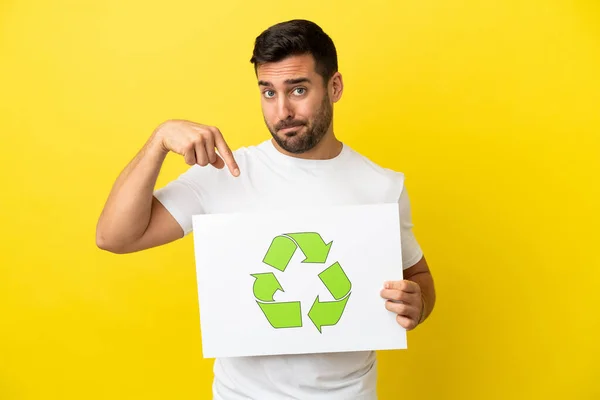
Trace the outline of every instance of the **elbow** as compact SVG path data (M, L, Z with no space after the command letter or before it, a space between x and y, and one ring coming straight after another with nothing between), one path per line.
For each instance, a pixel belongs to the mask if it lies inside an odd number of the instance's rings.
M96 246L101 250L116 254L123 254L127 252L122 245L119 245L117 241L112 240L108 239L106 235L99 229L97 229L96 234Z

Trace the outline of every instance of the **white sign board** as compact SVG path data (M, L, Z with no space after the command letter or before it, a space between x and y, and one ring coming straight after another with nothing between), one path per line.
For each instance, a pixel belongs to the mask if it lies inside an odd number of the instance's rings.
M381 204L270 212L193 215L194 245L197 274L203 354L204 358L395 349L406 349L406 332L396 321L396 315L385 308L385 301L379 294L386 280L402 280L402 271L399 212L397 204Z

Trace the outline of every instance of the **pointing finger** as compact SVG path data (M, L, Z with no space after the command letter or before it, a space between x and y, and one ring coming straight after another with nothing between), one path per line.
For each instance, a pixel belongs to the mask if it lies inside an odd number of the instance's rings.
M215 145L219 153L228 167L233 176L239 176L240 171L237 163L234 158L231 150L225 141L220 131L216 128L214 128L215 138Z

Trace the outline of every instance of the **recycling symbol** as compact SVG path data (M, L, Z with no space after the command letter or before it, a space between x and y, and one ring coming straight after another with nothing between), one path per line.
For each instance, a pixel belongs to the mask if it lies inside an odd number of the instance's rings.
M283 274L298 248L304 254L305 258L301 263L316 263L326 265L328 255L333 241L326 244L320 235L315 232L301 232L278 235L273 239L262 262ZM277 329L302 327L302 313L300 301L274 302L274 296L277 291L284 291L274 272L250 274L255 278L253 286L253 292L257 303L271 326ZM319 332L322 333L322 327L336 325L341 318L350 295L351 283L341 266L339 262L335 262L318 274L318 276L335 301L321 301L318 294L308 313L309 317Z

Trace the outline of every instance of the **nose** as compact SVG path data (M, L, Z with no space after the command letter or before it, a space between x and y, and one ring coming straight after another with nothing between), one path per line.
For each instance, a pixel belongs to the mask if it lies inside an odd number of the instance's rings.
M289 119L293 119L293 112L289 99L285 96L280 96L278 100L277 107L277 116L279 120L283 121Z

